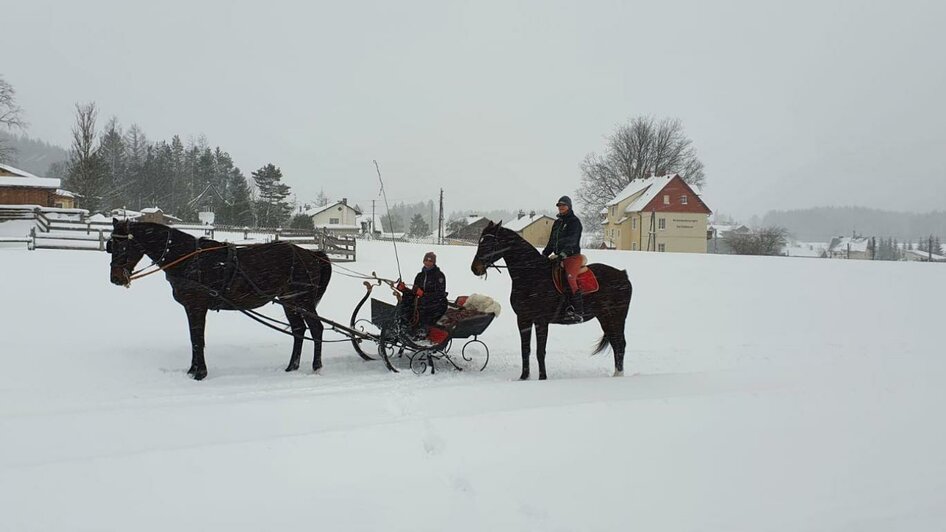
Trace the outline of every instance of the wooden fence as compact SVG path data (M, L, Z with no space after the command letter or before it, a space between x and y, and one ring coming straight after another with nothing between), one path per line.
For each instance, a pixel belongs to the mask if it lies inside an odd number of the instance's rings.
M28 236L19 237L3 237L2 242L26 242L29 249L58 249L104 251L106 242L111 237L112 225L110 221L92 221L75 210L63 210L47 209L34 206L0 206L0 222L11 220L34 220ZM289 241L306 248L323 250L336 262L352 262L356 260L357 243L354 236L339 236L322 229L307 230L274 228L254 228L216 225L176 224L172 227L199 237L203 235L213 239L219 232L231 233L230 241L238 240L241 233L243 242L256 241L264 242Z

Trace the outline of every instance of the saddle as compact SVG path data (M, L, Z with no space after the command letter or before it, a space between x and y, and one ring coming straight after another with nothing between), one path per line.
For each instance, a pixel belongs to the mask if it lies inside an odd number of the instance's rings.
M577 279L579 290L584 294L590 294L598 291L599 285L595 275L587 266L587 257L580 253L582 267L580 268ZM567 280L567 274L563 266L563 261L558 261L553 268L552 276L552 280L557 292L563 294L570 290Z

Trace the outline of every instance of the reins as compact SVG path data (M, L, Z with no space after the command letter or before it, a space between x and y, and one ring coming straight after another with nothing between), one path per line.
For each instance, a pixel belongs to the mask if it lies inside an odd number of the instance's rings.
M155 273L169 269L186 260L203 252L225 249L227 245L198 249L179 258L165 265L159 265L157 261L146 267L132 273L129 277L129 282L133 280L139 279ZM149 271L144 271L153 266L158 266L157 268Z

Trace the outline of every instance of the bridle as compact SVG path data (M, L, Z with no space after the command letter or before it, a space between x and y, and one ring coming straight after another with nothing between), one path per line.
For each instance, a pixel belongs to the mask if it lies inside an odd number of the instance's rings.
M495 268L499 271L503 268L508 270L508 266L500 266L495 264L495 261L499 259L507 251L512 248L509 246L502 248L493 250L481 256L474 257L484 264L484 269ZM488 237L495 238L498 244L498 237L494 234L485 234L481 236L480 244Z

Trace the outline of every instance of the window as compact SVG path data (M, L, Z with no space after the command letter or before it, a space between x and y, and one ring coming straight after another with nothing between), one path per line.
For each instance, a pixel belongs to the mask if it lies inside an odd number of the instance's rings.
M336 225L340 223L340 222L339 218L330 218L329 223L329 224L334 225Z
M634 250L638 250L638 243L633 241L631 249Z
M664 195L663 198L663 202L665 205L669 205L670 203L670 196L668 195Z
M659 218L658 221L658 229L661 230L665 230L666 228L666 219L664 218Z
M614 217L616 212L616 206L612 206L611 209L611 216Z
M632 229L637 229L637 218L635 217L636 218L632 218Z
M688 199L686 195L682 195L680 198L680 203L686 205L684 204L688 204Z
M665 246L665 244L661 243L657 245L658 249L658 252L664 252L666 251Z

